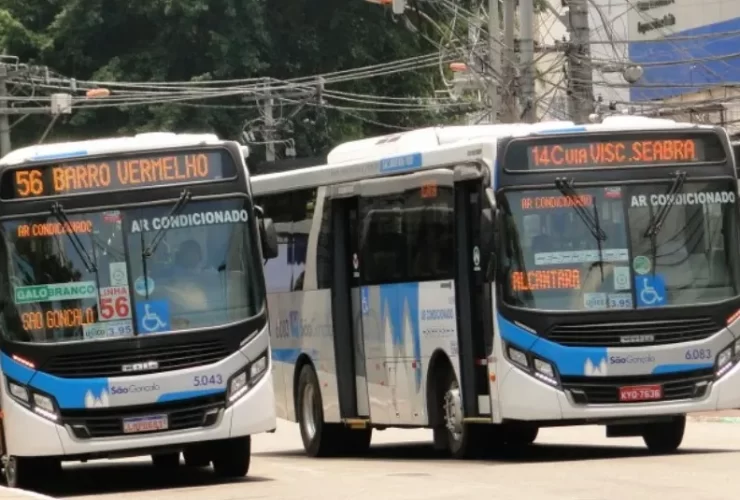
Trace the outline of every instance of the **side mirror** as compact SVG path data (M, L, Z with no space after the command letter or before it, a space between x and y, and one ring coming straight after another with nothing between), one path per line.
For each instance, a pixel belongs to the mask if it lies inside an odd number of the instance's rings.
M265 213L264 208L258 205L254 205L254 212L257 218L264 219L265 215Z
M272 219L268 218L264 218L259 220L260 235L263 257L267 260L278 257L278 236Z

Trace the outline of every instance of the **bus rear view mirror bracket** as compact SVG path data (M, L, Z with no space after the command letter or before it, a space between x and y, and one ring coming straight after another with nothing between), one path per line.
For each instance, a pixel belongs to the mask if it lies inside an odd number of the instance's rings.
M275 226L271 218L265 218L263 219L259 219L259 226L261 243L263 256L265 260L269 260L278 257L278 238Z

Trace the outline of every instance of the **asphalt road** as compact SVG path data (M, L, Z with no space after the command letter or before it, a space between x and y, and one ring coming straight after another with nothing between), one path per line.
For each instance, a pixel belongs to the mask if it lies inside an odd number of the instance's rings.
M740 425L725 423L690 423L681 453L670 456L649 456L640 439L605 439L602 427L586 427L543 430L535 446L523 452L504 452L484 461L463 462L440 458L432 448L428 431L389 430L375 434L371 454L363 459L309 459L303 456L296 424L281 421L276 434L259 436L254 439L252 466L249 477L229 483L216 482L209 470L182 470L167 478L154 470L147 459L102 462L66 466L64 483L43 492L57 498L80 499L178 499L239 500L243 499L326 500L349 498L353 500L472 499L484 496L488 499L535 498L542 500L609 499L628 496L631 500L665 497L674 500L724 499L733 492L728 488L740 462Z

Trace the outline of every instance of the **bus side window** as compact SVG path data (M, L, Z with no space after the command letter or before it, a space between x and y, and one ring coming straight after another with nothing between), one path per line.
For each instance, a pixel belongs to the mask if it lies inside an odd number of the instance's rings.
M269 260L264 267L266 287L268 293L281 293L290 291L293 277L289 257L292 252L292 215L291 197L290 193L285 193L256 198L255 203L264 209L266 217L272 218L278 235L278 256L274 259Z
M331 212L332 200L327 197L323 202L322 216L320 230L317 244L316 261L317 283L318 289L327 289L331 287L332 271L332 252L331 227L332 221Z
M360 233L360 243L362 284L369 285L404 282L407 274L408 265L406 257L406 237L403 229L403 201L396 195L367 198L361 198L360 204L361 221L359 225Z
M428 281L452 279L454 260L453 256L454 246L453 192L450 186L436 186L433 197L426 196L417 189L410 190L405 193L404 220L404 232L408 238L407 248L408 268L409 272L408 281Z
M316 196L316 189L308 189L299 191L293 193L291 201L292 209L292 239L293 249L290 260L292 267L292 291L300 291L304 290L304 280L309 236L312 223Z

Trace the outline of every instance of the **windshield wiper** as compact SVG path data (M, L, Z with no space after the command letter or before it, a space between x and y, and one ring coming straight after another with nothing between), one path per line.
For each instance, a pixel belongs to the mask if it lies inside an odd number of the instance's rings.
M97 273L97 268L94 260L90 254L88 253L79 237L75 231L63 207L59 202L54 202L51 207L51 213L66 229L65 233L69 238L73 246L88 272L93 273Z
M602 243L607 240L607 234L600 228L599 216L596 203L593 204L594 211L593 215L587 211L581 202L581 199L574 187L574 179L557 178L555 181L555 186L564 196L573 200L573 209L596 240L599 254L598 264L600 268L602 281L604 280L603 263L603 250Z
M574 203L572 207L574 209L588 229L597 240L602 242L607 240L607 236L601 228L598 218L598 213L594 203L594 211L595 217L584 208L580 201L580 196L573 186L574 181L563 178L558 178L555 182L555 186L562 194L568 198L572 198Z
M649 222L643 237L650 238L653 275L655 274L657 266L657 237L671 210L675 204L672 199L682 188L685 182L687 175L685 171L677 171L675 179L665 194L666 202L654 215Z
M169 228L171 227L171 224L167 224L162 226L152 239L148 247L142 251L142 255L144 258L148 258L152 256L161 242ZM185 207L192 197L192 193L189 189L185 189L182 193L170 212L164 219L168 221L173 217L177 216Z
M666 202L654 215L649 223L644 236L647 237L654 237L659 233L663 225L675 203L673 203L673 198L682 188L685 182L687 175L685 171L677 171L675 179L665 194L666 198Z

